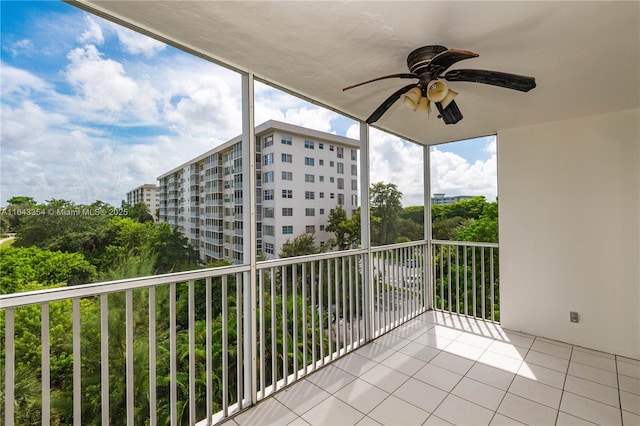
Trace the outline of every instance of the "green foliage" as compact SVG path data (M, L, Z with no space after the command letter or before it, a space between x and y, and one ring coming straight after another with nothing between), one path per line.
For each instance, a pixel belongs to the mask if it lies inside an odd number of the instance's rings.
M0 269L2 273L0 277L0 294L5 294L65 285L73 285L91 282L96 278L96 268L87 262L81 253L66 253L43 250L36 247L22 248L15 247L4 251L0 259Z
M320 252L319 248L316 247L314 234L301 234L296 236L293 241L287 239L283 245L279 257L282 258L293 257L314 254Z
M130 218L135 221L141 223L150 222L154 222L153 217L149 211L148 207L145 203L141 202L137 203L133 206L123 201L122 204L122 209L125 213L126 217Z
M376 246L394 243L398 236L398 229L397 225L402 209L401 201L402 195L395 184L379 182L373 184L370 192L371 208L371 212L378 220L372 221L371 226L371 240L373 245Z
M360 207L351 218L347 217L347 213L343 206L339 205L334 209L331 209L328 218L328 224L326 228L327 232L333 232L336 240L336 244L341 251L359 245L361 233L360 212Z

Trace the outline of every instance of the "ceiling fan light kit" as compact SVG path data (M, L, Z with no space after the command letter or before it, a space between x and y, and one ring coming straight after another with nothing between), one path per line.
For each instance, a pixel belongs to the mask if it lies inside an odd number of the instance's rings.
M535 78L531 77L494 71L467 69L452 70L443 74L452 65L462 60L478 57L477 53L465 50L449 49L440 45L427 45L414 50L407 56L407 63L410 73L403 73L387 75L344 88L343 92L362 85L389 78L418 79L417 83L408 85L396 91L383 102L371 115L366 121L369 125L376 122L400 97L404 98L403 103L414 111L419 112L430 112L432 102L439 111L439 117L447 124L454 124L460 121L463 117L454 99L459 93L451 89L443 80L482 83L519 91L526 92L536 87Z

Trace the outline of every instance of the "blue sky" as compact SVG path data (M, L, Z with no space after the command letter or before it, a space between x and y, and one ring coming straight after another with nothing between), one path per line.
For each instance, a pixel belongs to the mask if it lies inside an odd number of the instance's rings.
M41 202L54 198L86 203L100 200L119 206L127 191L143 183L155 183L157 176L241 133L240 76L235 73L113 24L61 2L1 1L0 87L1 91L0 206L13 196L28 195ZM491 199L496 197L496 166L494 137L432 147L432 193L484 195ZM371 130L371 180L396 183L404 194L403 205L421 204L423 196L422 169L422 148L385 133ZM358 124L333 112L315 106L262 84L256 84L256 124L272 119L357 138Z

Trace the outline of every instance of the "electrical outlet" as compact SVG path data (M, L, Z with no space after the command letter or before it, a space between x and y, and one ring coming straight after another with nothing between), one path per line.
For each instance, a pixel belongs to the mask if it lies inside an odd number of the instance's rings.
M578 323L579 321L579 317L577 312L570 311L570 321L574 323Z

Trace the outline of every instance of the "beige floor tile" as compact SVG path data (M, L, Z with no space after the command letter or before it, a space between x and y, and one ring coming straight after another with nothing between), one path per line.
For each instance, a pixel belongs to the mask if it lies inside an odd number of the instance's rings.
M496 353L514 358L522 361L530 349L517 346L513 344L501 341L495 340L486 350Z
M568 374L612 387L617 388L618 384L617 377L615 373L586 365L572 362L569 367Z
M336 426L343 425L347 426L354 425L364 417L364 414L355 409L334 396L331 396L320 403L303 415L301 417L310 424L314 426L326 425L327 426Z
M635 378L640 379L640 363L636 362L633 362L633 360L621 358L618 358L617 367L618 373L623 375Z
M331 394L307 380L302 380L294 384L275 394L275 398L288 408L296 413L298 416L301 415L331 395Z
M438 405L442 402L447 395L447 393L435 387L418 380L411 378L396 390L393 395L421 409L430 413L434 411Z
M413 376L414 378L443 390L447 392L451 391L462 378L463 376L432 364L427 364Z
M487 365L512 373L516 373L519 369L523 362L522 360L489 351L485 351L482 355L478 360L478 363L481 363Z
M539 352L568 360L571 357L572 349L573 348L560 345L543 340L539 339L535 340L530 349Z
M614 388L591 381L570 375L568 374L564 390L568 392L588 398L618 408L620 403L619 400L618 389Z
M626 426L631 426L640 425L640 415L639 415L623 410L622 412L623 424Z
M431 414L392 395L369 413L369 416L383 425L422 425Z
M441 352L440 350L422 344L417 342L411 342L398 351L400 352L425 362L428 362Z
M432 414L423 425L424 426L453 426L452 424Z
M560 407L561 411L597 424L610 425L617 425L621 424L621 413L620 409L577 395L564 391Z
M420 360L400 352L396 352L381 362L381 364L393 369L402 373L410 376L414 374L419 370L426 365L426 362Z
M494 343L494 339L483 336L478 335L471 333L465 333L458 337L456 341L460 342L483 349L487 349L490 345Z
M265 426L272 425L276 426L286 424L294 420L298 417L295 413L286 407L275 398L267 398L251 409L244 412L235 417L234 419L236 423L241 426L263 425Z
M467 377L502 390L507 390L514 378L515 374L501 369L480 363L475 363L466 376Z
M511 393L507 393L497 411L499 413L516 420L529 425L553 425L557 416L557 410L551 408L546 406Z
M558 418L555 426L582 426L595 425L595 424L587 421L587 420L576 417L561 411L558 414Z
M478 405L463 399L455 395L449 394L433 414L443 419L456 425L488 425L493 417L494 412Z
M478 360L485 351L484 349L461 342L457 340L447 346L443 351L457 355L463 358L468 359L474 361Z
M622 407L622 409L626 411L631 412L637 415L640 415L640 395L633 394L628 392L620 391L620 400Z
M620 390L638 395L640 395L640 379L633 378L628 376L618 375L618 379Z
M505 391L496 388L469 378L465 377L458 384L451 393L469 401L484 407L493 411L497 409L505 394Z
M394 391L410 378L408 376L383 365L379 364L360 376L361 379L387 392L391 393Z
M569 360L548 354L532 350L530 350L525 358L525 362L534 364L549 368L566 374L569 363Z
M542 383L519 376L514 379L514 380L509 389L508 392L530 400L544 405L557 410L560 404L562 394L562 390Z
M503 415L499 413L495 413L495 414L490 424L490 426L521 426L519 425L527 426L522 423L516 420Z
M474 361L461 357L457 355L448 353L443 351L431 360L430 364L432 364L451 371L461 375L465 375L474 363Z
M329 393L333 393L345 386L357 378L353 375L333 365L329 365L314 373L306 377L307 380Z
M520 368L516 375L540 382L559 389L563 389L564 384L566 377L566 373L564 373L534 364L525 362Z
M616 372L616 363L614 358L612 358L600 355L595 352L587 352L582 349L575 349L572 354L571 361L610 371Z
M360 379L356 379L335 393L334 396L335 396L358 410L366 414L368 413L390 395L388 393Z
M356 353L352 353L348 355L339 359L333 363L332 363L330 367L338 368L349 373L354 376L358 376L377 365L377 363L365 357L361 356Z

